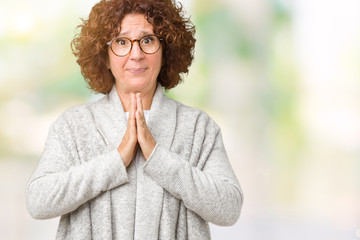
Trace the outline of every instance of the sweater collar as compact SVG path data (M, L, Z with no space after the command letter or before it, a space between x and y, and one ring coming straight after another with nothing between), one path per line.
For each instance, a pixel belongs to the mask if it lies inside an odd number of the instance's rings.
M101 104L94 104L97 106L95 112L95 120L99 129L108 145L114 147L119 145L126 131L127 125L126 117L123 106L114 84L113 88L105 98L99 102ZM160 84L158 84L154 95L149 114L149 117L147 121L147 125L156 142L169 149L171 145L174 136L176 124L176 116L177 108L176 102L168 98L163 92L163 90Z
M111 91L106 96L90 105L92 109L93 117L97 128L107 146L108 151L112 150L118 147L126 131L127 125L126 117L122 103L114 85ZM170 149L175 133L177 109L177 103L165 96L159 83L155 92L147 122L148 127L157 143L168 149ZM150 224L154 224L160 222L160 213L162 208L164 189L144 173L137 181L142 181L142 187L141 194L138 198L138 204L148 207L136 210L138 215L142 219L138 227L145 227ZM112 239L108 236L112 231L111 226L111 197L109 191L103 194L98 196L96 201L92 203L91 211L101 212L102 217L100 226L96 229L88 230L97 233L103 239ZM157 212L149 216L148 209L156 211ZM89 219L90 213L84 217ZM87 223L86 227L91 226Z

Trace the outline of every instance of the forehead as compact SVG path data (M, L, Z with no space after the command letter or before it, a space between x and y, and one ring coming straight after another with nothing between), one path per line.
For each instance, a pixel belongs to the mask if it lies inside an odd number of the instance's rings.
M146 19L145 15L141 14L127 14L123 19L120 26L120 35L124 35L128 34L132 35L147 34L152 34L153 32L153 26Z

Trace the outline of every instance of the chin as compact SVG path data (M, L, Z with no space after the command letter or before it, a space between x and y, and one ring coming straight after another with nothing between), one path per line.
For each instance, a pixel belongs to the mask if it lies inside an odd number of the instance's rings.
M147 84L145 81L133 81L129 84L129 88L136 90L137 90L141 89L146 88Z
M130 84L128 86L131 92L132 91L141 91L145 89L151 89L154 83L152 82L147 81L143 79L132 79Z

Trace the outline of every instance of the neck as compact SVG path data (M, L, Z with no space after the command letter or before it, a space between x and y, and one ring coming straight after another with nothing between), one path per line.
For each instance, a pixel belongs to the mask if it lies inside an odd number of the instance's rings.
M117 92L119 96L123 106L125 112L129 112L130 108L131 99L130 97L130 93L141 93L141 97L144 111L145 110L150 110L154 94L155 94L156 87L146 92L142 91L121 91L116 85Z

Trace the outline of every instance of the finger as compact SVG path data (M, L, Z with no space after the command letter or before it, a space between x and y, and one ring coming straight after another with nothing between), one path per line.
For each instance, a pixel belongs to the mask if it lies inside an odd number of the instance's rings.
M142 127L143 127L144 124L146 124L143 110L143 106L142 102L141 93L137 93L136 95L137 107L136 115L138 116L137 119L138 120L140 120L140 122L137 121L137 124L141 124L137 126Z
M130 104L129 119L131 119L133 121L135 117L136 107L137 103L136 102L136 97L134 93L130 93L130 97L131 99Z
M139 134L142 134L143 132L144 127L145 129L145 124L146 124L144 119L139 110L138 112L137 110L136 115L136 123Z
M137 93L136 95L137 105L137 111L139 111L142 115L143 113L143 107L142 102L141 93Z
M144 148L144 143L146 146L147 132L148 131L146 124L141 115L139 111L136 112L136 116L137 134L137 138L141 148Z
M131 93L130 96L131 100L130 104L130 108L128 122L128 129L130 134L135 135L136 135L136 123L135 119L136 107L136 98L134 93Z
M138 142L140 146L142 152L146 160L148 159L156 144L156 142L146 124L145 119L141 115L139 111L137 111L136 114L137 131L138 137Z

